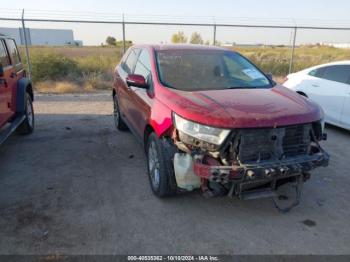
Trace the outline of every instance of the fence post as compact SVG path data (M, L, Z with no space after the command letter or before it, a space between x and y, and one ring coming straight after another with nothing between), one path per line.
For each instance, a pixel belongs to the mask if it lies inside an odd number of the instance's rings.
M122 23L123 39L123 53L124 55L126 51L126 47L125 32L125 27L124 14L122 14Z
M24 16L24 9L22 9L22 17L21 19L22 23L22 27L24 39L26 55L28 67L28 78L31 79L32 73L32 69L30 57L28 45L27 35L26 30Z
M294 30L293 40L292 47L290 62L289 69L289 74L292 73L293 70L294 56L296 41L297 27L295 27Z
M215 47L216 43L216 24L214 24L213 29L213 44Z

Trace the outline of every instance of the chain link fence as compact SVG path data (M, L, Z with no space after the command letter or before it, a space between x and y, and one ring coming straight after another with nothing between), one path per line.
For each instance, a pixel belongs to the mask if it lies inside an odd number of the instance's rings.
M35 51L31 44L29 28L42 27L54 27L58 25L65 28L75 28L75 31L84 31L85 35L90 34L89 38L97 37L100 31L108 29L111 35L120 35L120 47L121 53L125 52L130 43L129 39L142 36L140 42L149 41L161 34L165 35L170 30L201 30L207 39L207 43L213 45L223 45L241 51L266 71L279 75L285 75L294 71L318 62L309 60L311 56L315 56L315 52L319 52L318 56L324 55L324 59L318 61L327 61L339 58L350 59L350 54L336 57L320 50L316 51L309 49L297 58L303 62L303 66L296 61L297 45L315 42L323 38L319 32L323 31L323 35L332 35L336 38L342 39L350 44L349 26L343 21L296 21L292 19L261 19L221 17L208 17L200 16L192 17L157 15L129 15L109 13L53 11L0 9L0 20L7 25L12 25L20 29L23 46L29 75L33 76L33 61L30 54ZM242 45L235 43L240 38L254 44ZM158 39L152 42L166 42L169 40ZM222 39L230 40L229 44L221 43ZM81 72L82 77L87 77L85 72ZM92 39L95 46L98 40ZM120 59L120 54L113 59ZM278 47L279 53L274 52ZM270 49L264 48L268 46L272 47ZM280 37L280 41L275 40ZM276 64L279 64L277 69Z

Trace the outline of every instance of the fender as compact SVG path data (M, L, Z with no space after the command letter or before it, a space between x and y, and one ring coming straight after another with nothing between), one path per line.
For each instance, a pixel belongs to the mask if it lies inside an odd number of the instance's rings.
M17 84L16 97L16 113L19 114L23 114L25 111L25 96L26 92L28 92L33 102L34 98L33 93L31 80L30 80L27 78L23 78L19 80Z
M173 126L172 117L172 113L171 109L158 100L155 100L153 106L153 107L149 121L149 123L155 132L158 137L165 136L163 135L169 134L169 132Z

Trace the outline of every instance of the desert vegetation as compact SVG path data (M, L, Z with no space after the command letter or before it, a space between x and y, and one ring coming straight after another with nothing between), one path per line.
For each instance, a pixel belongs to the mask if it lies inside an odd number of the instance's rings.
M110 45L106 46L84 47L30 47L30 54L32 65L32 75L37 91L44 92L58 93L67 92L84 92L111 88L112 84L114 68L119 61L122 55L122 50L121 46ZM281 79L288 74L289 64L291 53L290 48L286 47L260 46L262 47L242 47L236 46L230 48L239 52L247 57L266 72L272 73L277 80ZM311 66L332 61L345 60L350 60L350 49L340 49L332 47L320 46L314 46L300 46L295 49L295 57L293 71L298 71ZM22 50L22 56L25 61L24 49ZM191 38L198 38L197 35Z
M122 48L107 46L102 47L30 47L30 55L32 67L32 77L36 90L42 92L60 93L71 92L81 92L98 90L111 88L111 84L113 79L113 72L114 68L119 61L122 55ZM26 60L23 50L22 53L23 60Z

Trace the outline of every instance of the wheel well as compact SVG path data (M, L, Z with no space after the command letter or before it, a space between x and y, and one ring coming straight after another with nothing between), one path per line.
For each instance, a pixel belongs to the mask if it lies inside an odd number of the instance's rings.
M308 97L305 93L301 91L297 91L297 93L305 97Z
M28 84L26 88L26 91L29 95L32 101L34 101L34 98L32 86L31 84Z
M144 132L143 140L145 149L146 149L147 144L149 135L154 132L154 129L149 125L147 125Z

